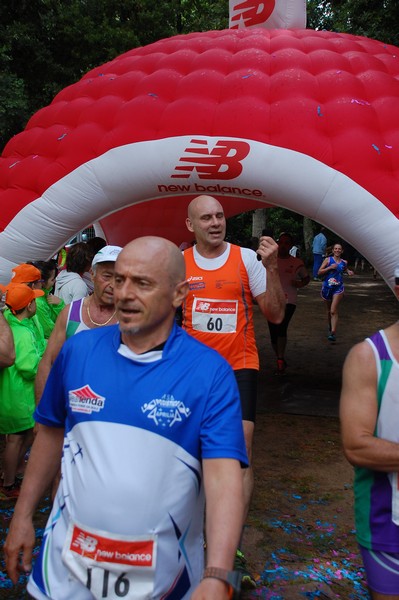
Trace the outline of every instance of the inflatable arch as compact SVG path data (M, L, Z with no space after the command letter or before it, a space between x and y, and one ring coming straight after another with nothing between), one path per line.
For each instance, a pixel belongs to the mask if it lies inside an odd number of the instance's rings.
M227 215L276 204L316 220L356 247L392 285L392 275L399 256L397 245L399 234L399 49L374 40L326 31L246 29L206 32L173 37L131 51L94 70L56 96L53 102L33 116L24 131L9 141L0 160L0 281L7 282L13 265L28 259L47 259L75 233L92 222L99 222L109 242L122 244L141 234L158 234L179 243L187 237L184 222L188 200L201 193L209 193L221 199Z

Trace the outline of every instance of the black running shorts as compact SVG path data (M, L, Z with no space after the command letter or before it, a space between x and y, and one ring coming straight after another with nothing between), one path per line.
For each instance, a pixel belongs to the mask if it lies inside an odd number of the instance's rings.
M255 422L256 412L257 395L258 371L254 369L240 369L234 371L239 390L242 410L242 419L248 421Z

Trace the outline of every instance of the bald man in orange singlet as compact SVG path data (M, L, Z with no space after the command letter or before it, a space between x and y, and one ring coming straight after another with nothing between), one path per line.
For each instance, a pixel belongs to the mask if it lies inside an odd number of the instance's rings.
M278 245L271 237L261 236L258 251L261 261L257 260L256 254L253 250L228 243L224 240L226 232L226 221L223 209L219 201L210 196L202 195L193 199L188 208L187 229L195 235L197 245L184 251L189 287L189 293L183 306L183 328L199 340L217 350L231 365L235 373L241 398L244 433L249 460L251 464L256 407L259 360L255 339L252 310L253 298L268 321L279 323L283 320L285 308L285 297L280 281L277 262ZM236 567L243 572L243 587L255 587L256 583L247 570L243 553L237 549ZM252 468L244 469L244 487L247 516L254 484Z

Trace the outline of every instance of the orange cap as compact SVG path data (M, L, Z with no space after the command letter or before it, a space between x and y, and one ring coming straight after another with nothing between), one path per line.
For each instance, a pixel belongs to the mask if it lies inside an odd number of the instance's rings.
M41 271L31 264L23 263L12 269L13 273L11 281L12 284L23 283L29 283L37 281L41 279Z
M34 299L44 295L44 291L39 289L38 290L34 290L22 283L15 284L13 283L8 285L6 291L5 303L11 310L15 315L15 312L24 308Z

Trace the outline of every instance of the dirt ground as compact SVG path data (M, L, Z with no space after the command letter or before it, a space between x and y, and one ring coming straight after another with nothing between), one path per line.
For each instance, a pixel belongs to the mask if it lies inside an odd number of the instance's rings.
M319 294L321 283L313 281L300 291L297 310L290 325L287 355L288 369L283 377L273 375L274 359L270 345L267 324L255 307L256 331L261 360L258 411L254 453L255 491L245 532L243 548L259 583L257 589L243 594L243 599L294 600L309 598L356 600L369 599L355 539L352 508L352 470L342 455L339 432L338 408L342 363L351 346L376 330L394 322L398 316L398 304L392 293L381 279L374 280L371 273L367 271L346 281L346 294L341 304L336 344L328 342L326 311ZM4 571L3 562L0 566L0 599L25 600L24 581L13 589ZM4 539L12 513L12 502L0 505L0 537ZM49 501L45 498L35 516L39 539L49 511Z

